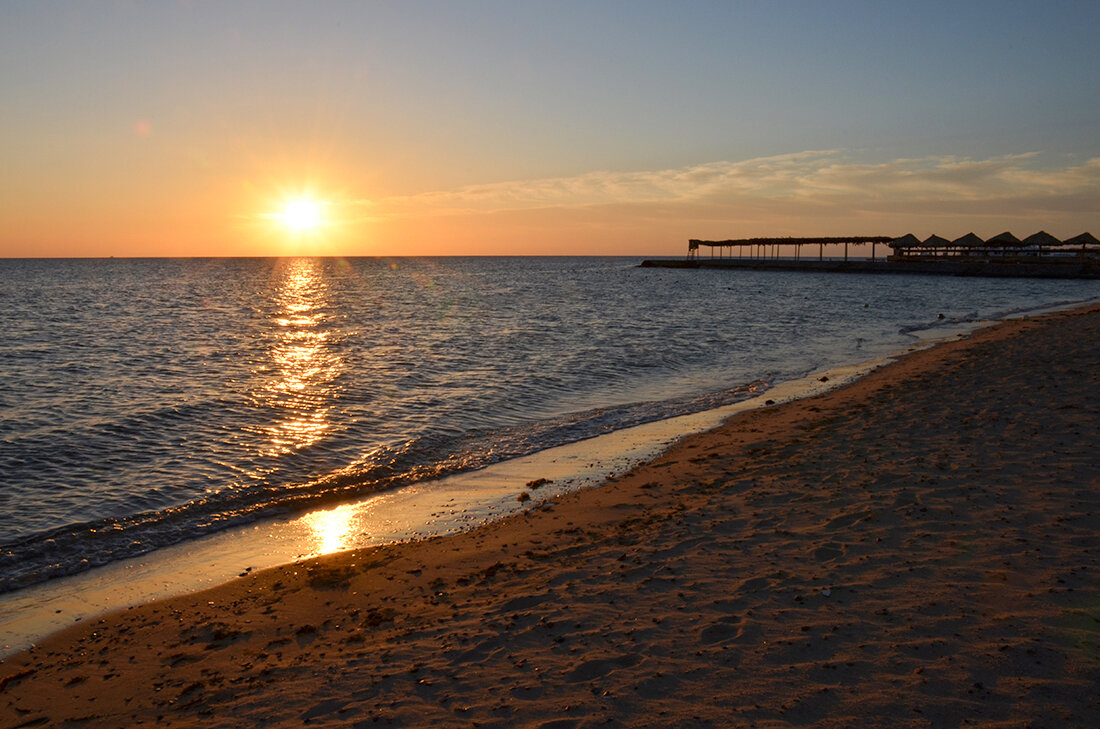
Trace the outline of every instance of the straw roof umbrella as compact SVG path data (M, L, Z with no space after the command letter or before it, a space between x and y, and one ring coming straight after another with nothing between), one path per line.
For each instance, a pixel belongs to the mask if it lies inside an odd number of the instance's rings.
M888 243L889 246L895 250L911 248L920 245L920 241L916 236L910 233L902 237L893 240Z
M1039 231L1026 238L1022 241L1023 245L1029 247L1048 247L1059 246L1062 242L1050 234L1045 231Z
M1010 232L1006 231L985 241L985 246L1012 247L1016 247L1020 245L1020 240Z
M976 247L984 245L984 241L974 233L971 232L956 239L952 242L953 245L959 247Z
M1089 232L1088 231L1063 241L1063 246L1089 248L1100 247L1100 241Z
M928 248L941 248L950 246L950 241L935 234L931 235L921 243L921 247Z

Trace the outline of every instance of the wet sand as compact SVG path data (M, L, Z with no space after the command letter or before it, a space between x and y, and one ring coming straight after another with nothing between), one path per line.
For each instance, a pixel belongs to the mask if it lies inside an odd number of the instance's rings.
M1100 725L1100 368L1100 307L1087 310L1006 324L905 358L826 395L737 415L719 429L685 439L652 462L597 488L553 498L534 510L461 535L351 552L247 575L221 587L123 611L75 626L0 664L0 726L495 726L499 727L700 726L1083 727Z

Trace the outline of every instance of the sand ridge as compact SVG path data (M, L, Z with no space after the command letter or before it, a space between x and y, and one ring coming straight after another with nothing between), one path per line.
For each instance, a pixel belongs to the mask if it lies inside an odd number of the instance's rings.
M985 329L968 340L915 353L849 386L822 396L741 414L714 431L687 438L654 461L600 487L545 502L525 515L452 537L343 554L255 573L213 590L127 610L72 628L0 664L0 726L442 726L551 727L641 726L1082 727L1100 724L1100 457L1094 443L1100 421L1100 307Z

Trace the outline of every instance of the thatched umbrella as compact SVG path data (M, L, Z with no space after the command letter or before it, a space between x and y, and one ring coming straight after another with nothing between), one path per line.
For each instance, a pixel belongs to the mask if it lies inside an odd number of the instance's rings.
M1089 232L1088 231L1063 241L1062 245L1066 247L1079 248L1095 248L1100 247L1100 241Z
M1061 245L1061 241L1045 231L1039 231L1024 239L1022 243L1025 247L1048 248Z
M920 244L922 248L942 248L950 246L950 241L942 237L932 234Z
M896 251L900 249L908 249L920 245L920 241L916 236L910 233L902 237L892 240L887 244Z
M953 245L959 247L976 247L984 245L984 241L974 233L971 232L956 239L952 242Z
M1000 247L1018 247L1021 243L1019 239L1010 232L1006 231L985 241L985 246Z

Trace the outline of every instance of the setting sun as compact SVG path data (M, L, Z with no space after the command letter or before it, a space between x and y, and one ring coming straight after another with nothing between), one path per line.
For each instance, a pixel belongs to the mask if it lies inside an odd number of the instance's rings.
M274 214L274 219L282 226L288 230L295 232L309 232L317 230L324 225L323 209L326 203L309 198L296 198L285 203L281 210Z

